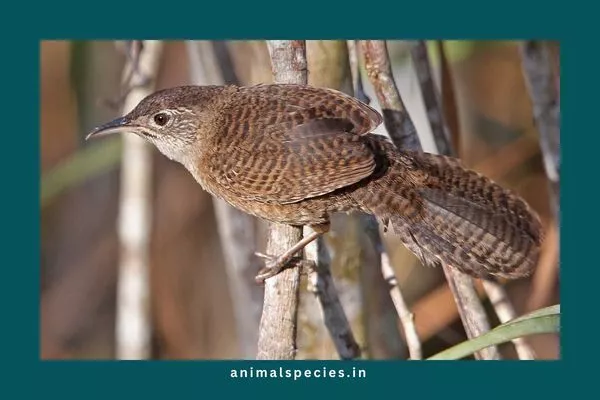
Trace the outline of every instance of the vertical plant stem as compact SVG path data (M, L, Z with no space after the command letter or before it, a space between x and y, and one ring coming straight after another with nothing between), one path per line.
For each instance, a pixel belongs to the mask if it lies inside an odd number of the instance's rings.
M444 41L438 39L437 46L440 60L441 74L441 88L442 106L444 113L444 115L451 139L452 146L456 155L460 157L460 150L461 146L460 137L460 127L459 118L456 101L454 85L449 63L445 53Z
M366 94L364 88L360 66L359 47L359 41L353 40L348 40L347 43L349 58L351 74L353 83L354 95L357 99L367 104L370 104L370 98Z
M409 351L410 359L415 360L422 359L422 353L421 344L414 321L414 315L409 309L405 301L401 291L398 285L398 282L388 256L386 252L381 252L381 270L385 280L389 285L389 292L395 306L403 328L406 342Z
M338 293L331 272L331 258L322 236L305 248L305 253L306 259L315 263L315 268L310 271L308 275L309 283L309 290L314 293L318 301L325 324L338 354L341 359L354 359L360 357L361 353L360 348L352 332L350 325L339 298ZM310 234L312 229L309 227L304 227L305 235Z
M557 77L553 70L551 55L546 43L538 41L525 41L520 47L524 77L532 102L535 121L539 132L540 144L546 172L550 185L552 196L552 207L556 222L560 224L559 214L560 206L560 103L557 81Z
M150 358L151 323L149 312L149 244L151 224L151 148L144 140L135 135L127 134L123 136L123 156L118 223L118 235L121 247L117 289L116 342L117 358L124 360L141 360ZM152 92L162 53L162 43L158 41L133 42L130 47L130 61L126 64L124 84L129 89L124 102L123 111L128 114L141 100Z
M376 325L377 330L371 329L373 338L369 338L369 343L380 341L385 341L384 345L379 344L372 352L375 356L379 354L388 358L395 358L404 357L408 346L409 357L420 358L420 344L414 324L405 324L408 320L403 317L410 313L403 300L403 296L392 268L381 237L377 220L368 214L360 214L360 226L367 236L366 242L370 244L373 249L371 258L367 254L366 261L371 259L370 263L365 262L362 272L365 290L370 288L373 293L369 297L375 298L375 307L367 308L365 312L371 312L375 309L381 322L370 322L370 325ZM398 326L398 321L402 325L407 343L403 343ZM416 342L408 343L408 336L412 339L416 338Z
M296 352L297 313L299 300L300 268L296 266L285 269L275 276L265 281L265 293L263 311L260 323L259 332L257 359L294 359ZM306 46L304 41L270 40L268 44L272 65L273 78L275 83L307 84ZM269 233L266 252L273 255L281 254L302 239L302 229L279 224L269 224Z
M478 295L474 285L473 279L448 265L443 263L443 270L455 300L467 337L470 339L480 336L490 330L490 325L486 314ZM475 358L486 360L500 359L500 355L496 346L492 346L475 353Z
M517 316L516 312L504 288L499 283L483 280L482 282L485 291L501 323L505 323L516 318ZM512 340L519 359L524 360L535 360L535 354L532 348L528 344L525 338L518 338Z
M363 54L366 72L376 93L383 114L385 127L389 135L393 142L398 148L410 150L421 150L422 146L414 125L409 115L396 85L393 75L385 41L375 40L360 41Z
M429 59L427 47L425 41L417 41L411 48L411 55L423 98L428 120L430 124L437 151L439 154L450 155L456 153L453 148L444 115L437 92Z

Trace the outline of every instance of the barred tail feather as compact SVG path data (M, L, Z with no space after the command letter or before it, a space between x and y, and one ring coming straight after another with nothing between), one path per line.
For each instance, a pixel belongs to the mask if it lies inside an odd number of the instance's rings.
M474 171L463 168L457 160L447 157L424 153L394 151L383 143L377 143L387 156L387 171L369 183L363 192L354 197L362 209L375 215L381 220L386 221L406 246L425 264L437 264L442 261L474 277L486 279L497 277L513 279L529 276L537 264L542 240L541 224L538 217L521 198Z

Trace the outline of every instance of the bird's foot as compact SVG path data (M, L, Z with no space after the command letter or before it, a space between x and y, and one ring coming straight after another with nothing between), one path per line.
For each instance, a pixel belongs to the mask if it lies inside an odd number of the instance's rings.
M265 267L261 268L255 278L257 284L263 285L266 279L270 278L280 273L283 269L296 266L301 267L314 268L314 263L310 261L297 258L292 258L281 256L273 256L258 252L254 253L257 257L265 259Z
M283 264L280 262L278 262L278 257L268 255L262 253L256 252L255 254L257 257L265 259L265 267L261 268L255 278L256 283L262 285L266 279L276 275L283 269Z

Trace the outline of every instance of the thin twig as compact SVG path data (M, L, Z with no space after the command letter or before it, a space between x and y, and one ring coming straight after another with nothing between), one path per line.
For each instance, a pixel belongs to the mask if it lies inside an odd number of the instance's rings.
M460 129L459 116L456 103L456 97L452 75L449 63L446 54L443 40L437 40L437 47L439 55L441 74L440 85L442 104L444 115L451 139L451 142L457 156L460 155L461 142L460 141Z
M516 312L504 288L499 283L483 280L482 283L489 299L501 323L505 323L517 317ZM514 345L519 359L524 360L535 360L535 354L524 338L517 338L511 341Z
M475 288L473 279L448 265L442 262L443 270L455 300L467 337L470 339L480 336L490 330L490 325L485 311ZM486 360L499 359L500 355L496 346L492 346L475 353L475 358Z
M360 41L366 70L367 74L376 93L383 114L385 127L394 144L399 148L411 150L422 150L421 144L414 125L407 111L396 85L393 75L385 41L371 40L366 41Z
M361 41L367 73L374 87L383 111L385 124L391 139L398 148L416 150L422 150L419 138L394 81L385 41ZM489 330L489 323L482 305L477 296L472 279L443 262L442 267L455 298L463 324L467 333L468 337L473 337ZM478 353L487 359L498 358L498 353L492 347Z
M535 41L525 41L520 47L524 78L532 103L535 122L539 133L540 147L542 152L546 174L548 179L551 196L551 204L556 226L560 226L560 111L560 67L558 58L553 58L547 43ZM546 277L536 275L534 279L534 286L539 288L539 283L546 278L554 274L546 274L555 268L552 258L554 256L556 260L556 265L560 263L560 249L558 245L551 249L547 256L540 260L540 265L546 269L537 269L541 273L545 273ZM556 237L556 242L559 243L560 230L556 227L552 232ZM540 301L539 291L535 291L536 295L531 301Z
M254 358L257 350L258 330L262 305L262 291L254 282L253 277L259 269L259 260L254 255L256 251L255 230L255 218L228 205L225 201L214 198L213 201L219 234L227 269L230 291L234 307L237 336L241 351L245 358ZM221 85L225 83L214 49L213 43L209 41L188 41L187 45L192 82L197 85Z
M366 94L363 83L362 78L360 67L359 52L358 53L359 42L355 40L348 40L347 43L349 58L350 67L353 83L354 96L362 102L366 104L370 104L370 98Z
M409 352L410 358L413 360L418 360L422 358L422 354L421 343L416 328L414 320L414 314L409 309L406 303L399 287L398 282L393 269L390 263L387 253L382 252L381 257L381 267L384 278L388 283L390 287L389 292L398 313L404 332L405 338Z
M418 41L411 46L411 54L415 70L419 83L428 120L430 124L436 148L438 153L448 155L456 153L453 148L451 141L449 130L445 121L445 117L438 96L429 59L427 47L425 41Z
M265 281L265 292L263 312L260 322L257 359L295 359L296 350L297 313L299 300L300 268L297 266L286 269ZM269 40L268 45L271 59L274 82L283 83L307 84L306 42L302 41ZM275 224L269 224L269 236L266 250L268 254L275 255L281 254L302 239L302 229L285 225Z
M323 317L324 322L330 334L330 336L341 359L352 359L360 357L361 354L360 347L356 341L338 295L331 272L331 258L322 236L305 248L305 253L306 259L315 263L315 268L311 269L308 274L309 284L309 291L313 292L318 300ZM304 235L308 235L313 230L309 227L305 227Z
M140 54L144 48L144 41L132 40L130 41L115 41L116 49L125 54L127 68L125 73L122 78L121 82L120 93L116 99L100 99L99 104L106 107L111 110L117 111L122 108L124 103L132 90L137 88L146 86L150 83L151 77L145 74L140 68Z
M556 83L556 75L553 70L551 55L546 43L535 41L526 41L520 46L524 77L532 102L535 121L539 132L540 144L547 176L550 182L552 197L552 206L556 222L560 224L559 216L560 204L560 112L560 101Z
M121 248L117 294L116 339L117 355L118 359L148 359L150 355L151 326L149 310L149 246L151 223L151 154L149 145L142 139L134 135L123 135L123 160L121 175L120 204L118 220L118 232ZM162 52L162 43L158 41L144 41L143 50L135 52L126 66L124 84L131 88L124 101L123 111L127 113L152 91ZM133 49L139 46L129 46Z
M411 55L421 90L428 118L436 146L437 153L447 155L456 155L456 151L451 144L449 130L446 123L435 84L425 41L416 41L411 48Z
M363 301L363 317L365 328L366 349L370 358L377 359L398 359L407 358L407 346L402 336L400 326L401 320L389 291L389 285L382 273L382 260L385 250L379 230L378 222L371 214L358 213L358 218L353 225L361 245L358 251L357 263L360 267L360 273L361 293Z
M387 287L387 292L389 295L403 329L405 338L409 353L410 358L414 360L421 359L422 357L421 345L414 322L413 315L409 310L405 302L402 294L394 271L389 261L389 257L386 252L380 234L377 220L370 215L363 215L361 219L363 229L369 238L374 247L379 265L377 266L383 280Z
M461 333L450 326L460 316L453 293L448 284L443 284L429 292L423 297L416 301L412 308L413 313L419 317L415 321L417 332L421 340L425 342L436 336L447 343L455 343L463 339ZM483 301L486 296L482 285L475 281L475 287L480 299Z

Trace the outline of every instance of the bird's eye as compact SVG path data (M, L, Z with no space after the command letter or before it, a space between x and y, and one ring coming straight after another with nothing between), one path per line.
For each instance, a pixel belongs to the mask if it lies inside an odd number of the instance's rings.
M154 116L154 121L157 125L162 126L166 125L169 119L169 117L167 114L163 113L159 113Z

